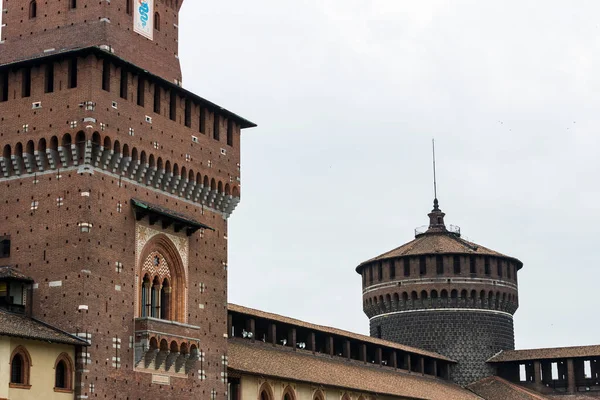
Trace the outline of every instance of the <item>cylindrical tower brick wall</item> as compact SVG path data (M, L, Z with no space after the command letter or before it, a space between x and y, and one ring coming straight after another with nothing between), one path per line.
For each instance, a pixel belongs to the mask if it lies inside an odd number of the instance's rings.
M479 311L455 309L445 310L427 310L401 313L388 316L377 316L370 321L371 336L375 336L379 328L384 339L442 354L458 362L451 371L451 380L463 386L494 374L493 367L485 363L488 359L502 350L514 349L513 317L509 314L483 310Z
M459 384L465 385L493 374L493 369L485 362L492 356L502 350L514 349L513 315L518 307L518 295L517 272L523 266L519 260L494 251L461 238L459 229L455 227L446 228L443 214L435 201L433 211L429 214L430 222L428 229L417 231L415 240L363 263L356 268L357 272L362 275L364 312L370 318L370 331L372 336L439 353L456 361L457 365L452 370L452 380Z

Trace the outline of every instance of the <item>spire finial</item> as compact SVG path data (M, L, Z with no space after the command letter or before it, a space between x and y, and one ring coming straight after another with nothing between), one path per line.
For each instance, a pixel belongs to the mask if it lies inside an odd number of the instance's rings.
M428 215L430 219L430 223L429 228L427 232L445 232L446 228L444 222L444 218L445 214L441 211L439 207L439 203L437 197L437 185L436 168L435 145L435 139L432 139L433 172L434 194L433 210Z
M435 140L436 139L432 138L432 145L433 165L433 178L434 188L434 209L438 209L439 207L437 197L437 186L436 171L436 167L435 146Z

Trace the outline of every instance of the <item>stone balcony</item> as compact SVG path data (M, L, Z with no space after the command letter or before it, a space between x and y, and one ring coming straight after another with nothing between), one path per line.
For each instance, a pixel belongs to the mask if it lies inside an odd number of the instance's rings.
M135 352L135 369L140 372L165 375L165 376L186 377L188 373L194 370L197 362L201 359L202 355L199 350L200 342L200 327L177 322L146 317L135 319L135 338L134 342Z

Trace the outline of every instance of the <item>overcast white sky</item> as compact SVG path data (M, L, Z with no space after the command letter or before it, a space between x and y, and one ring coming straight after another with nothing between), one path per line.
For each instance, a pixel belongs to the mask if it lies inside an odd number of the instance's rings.
M182 9L180 44L185 87L257 123L259 127L242 133L242 201L229 221L229 301L359 333L368 333L368 320L361 308L361 279L353 269L361 262L413 239L413 228L427 223L426 215L432 206L430 140L436 137L440 207L447 213L446 222L459 225L466 238L524 261L524 269L519 273L520 307L515 316L516 348L593 344L600 342L597 313L599 301L598 234L600 91L600 4L596 1L499 1L299 0L186 0Z

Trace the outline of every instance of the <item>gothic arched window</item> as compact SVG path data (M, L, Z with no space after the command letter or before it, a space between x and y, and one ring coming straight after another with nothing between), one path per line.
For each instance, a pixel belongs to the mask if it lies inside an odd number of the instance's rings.
M73 362L70 356L66 353L61 353L57 359L55 365L55 386L54 390L58 392L73 392L73 370L74 372Z
M19 388L29 388L29 382L31 359L29 354L23 346L18 346L12 353L10 365L10 387Z
M176 247L166 236L160 235L146 245L141 257L139 275L141 279L138 283L138 296L139 302L138 315L143 318L153 318L176 321L185 323L187 315L185 311L186 283L185 271L181 257Z

